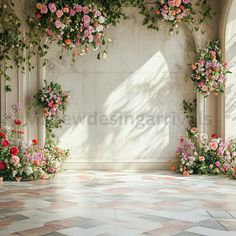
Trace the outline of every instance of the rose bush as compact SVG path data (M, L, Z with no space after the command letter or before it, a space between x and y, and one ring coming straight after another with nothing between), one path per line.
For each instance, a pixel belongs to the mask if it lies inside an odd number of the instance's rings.
M59 154L55 152L49 152L48 149L38 146L38 140L34 138L30 144L24 142L24 134L22 122L19 118L19 106L14 104L13 109L13 113L6 115L3 119L0 130L0 177L3 177L4 180L19 180L23 179L28 180L43 178L52 173L48 167L49 165L54 169L53 173L55 174L57 172L61 169L62 162L68 157L68 153ZM57 160L57 163L52 163L51 159ZM56 149L56 145L54 148Z
M216 134L213 134L210 140L208 138L206 134L202 133L201 134L197 128L193 128L186 132L186 137L180 137L180 144L177 150L177 158L180 163L179 166L179 172L187 176L191 174L203 174L216 175L214 174L231 175L229 176L235 175L235 169L234 164L236 160L236 149L235 140L226 141L220 138L217 138Z

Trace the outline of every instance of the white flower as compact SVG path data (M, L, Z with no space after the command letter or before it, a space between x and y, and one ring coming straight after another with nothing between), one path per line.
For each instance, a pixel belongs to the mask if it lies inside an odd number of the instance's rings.
M97 32L99 32L103 31L104 27L101 25L99 25L96 29Z
M27 166L25 170L25 172L27 175L31 175L33 172L33 171L32 167L28 166Z
M100 24L103 24L105 22L105 18L102 16L100 16L98 20Z

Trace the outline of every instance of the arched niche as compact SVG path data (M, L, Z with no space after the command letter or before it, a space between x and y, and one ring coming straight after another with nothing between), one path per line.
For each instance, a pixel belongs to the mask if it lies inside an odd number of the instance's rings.
M236 136L236 1L232 0L224 2L223 6L222 15L222 20L221 24L220 35L224 52L225 60L229 63L229 68L232 73L228 75L226 86L225 95L221 97L219 105L219 112L218 114L220 118L219 126L219 130L223 137L224 136L228 139Z

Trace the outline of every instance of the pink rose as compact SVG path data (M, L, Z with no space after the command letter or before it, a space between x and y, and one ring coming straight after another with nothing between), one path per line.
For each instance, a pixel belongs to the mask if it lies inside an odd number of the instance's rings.
M84 8L83 6L83 12L84 14L88 14L90 11L89 7L85 6Z
M90 33L94 31L94 29L91 25L90 27L89 25L88 30Z
M190 0L183 0L183 3L186 4L190 3Z
M101 12L98 10L95 12L95 16L99 17L100 15L101 17Z
M56 12L56 16L59 18L61 18L63 15L64 14L62 10L57 10Z
M57 29L61 28L62 26L62 24L60 20L56 20L54 24Z
M56 169L52 167L49 167L48 169L48 173L52 173L51 174L56 172Z
M199 159L201 161L205 161L205 157L204 156L200 156Z
M212 151L213 150L217 150L218 146L218 143L216 142L210 142L209 145Z
M191 129L191 132L195 133L198 132L198 128L194 127Z
M84 36L87 37L89 36L89 31L87 30L84 31Z
M175 2L175 6L178 7L181 5L181 0L176 0Z
M18 156L14 155L14 157L13 155L11 160L13 164L19 164L20 160Z
M49 9L52 13L56 12L57 8L56 9L56 4L54 3L49 3L48 7Z
M53 34L51 30L47 28L46 30L45 28L45 32L50 36L52 36L52 34Z
M90 22L90 17L88 15L84 15L83 17L83 21L85 24L89 24Z
M64 7L63 10L64 13L69 13L69 11L70 11L68 7Z
M76 5L75 8L76 12L82 12L83 11L83 7L80 5Z
M76 12L74 9L70 9L70 14L69 12L70 16L74 16Z
M204 82L201 82L197 85L200 87L202 87L204 84Z
M52 107L53 106L53 102L51 100L48 104L48 107Z
M46 5L43 5L40 11L42 15L43 14L47 14L48 13L48 9Z
M202 86L201 90L204 91L208 91L208 86L204 85L205 86Z
M170 7L174 7L175 5L175 0L169 0L168 3Z
M216 162L215 163L216 167L219 167L220 166L220 162L218 161Z

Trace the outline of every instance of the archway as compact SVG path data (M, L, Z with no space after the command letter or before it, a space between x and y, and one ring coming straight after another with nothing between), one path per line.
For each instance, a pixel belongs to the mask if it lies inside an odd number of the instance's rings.
M226 61L229 63L229 68L232 73L228 75L228 79L227 79L225 95L221 97L219 107L219 112L218 114L220 118L219 126L219 130L221 134L227 138L235 137L236 131L236 85L235 81L236 73L236 2L232 0L225 3L222 15L221 30L220 29L221 35L221 39Z

